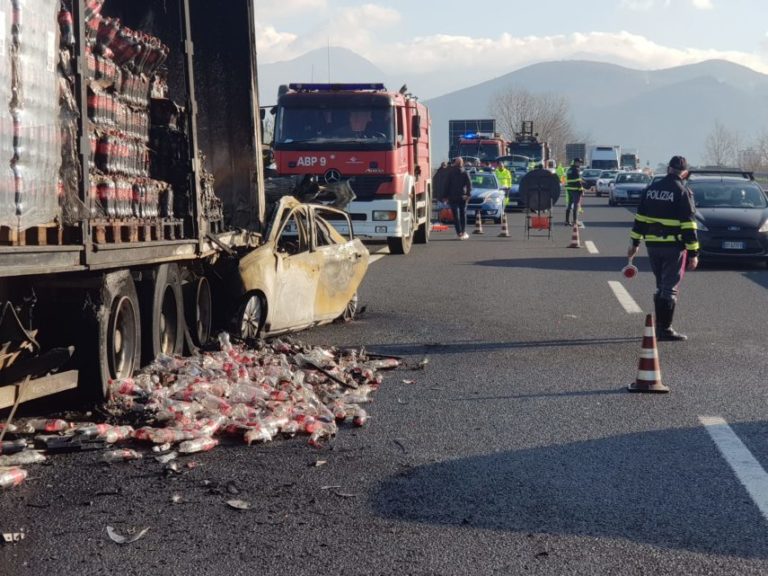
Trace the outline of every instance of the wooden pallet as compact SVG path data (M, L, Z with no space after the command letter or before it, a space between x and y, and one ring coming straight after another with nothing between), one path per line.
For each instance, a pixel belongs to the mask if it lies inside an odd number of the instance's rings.
M48 225L34 226L21 230L15 227L4 226L0 226L0 245L11 246L36 246L63 245L69 234L65 235L65 228L58 224L46 224Z
M168 219L105 219L92 221L94 243L99 244L111 244L145 242L180 239L184 237L182 220Z

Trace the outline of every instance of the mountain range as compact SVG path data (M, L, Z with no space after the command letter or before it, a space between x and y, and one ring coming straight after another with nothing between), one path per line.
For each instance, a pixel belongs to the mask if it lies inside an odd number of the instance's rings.
M637 70L613 64L581 60L536 63L489 80L424 100L432 117L433 163L445 159L448 153L448 120L487 118L490 104L494 97L510 89L523 88L532 93L551 93L561 95L568 99L574 129L594 144L618 144L625 148L637 150L642 163L653 167L676 154L685 155L693 165L703 160L706 139L717 121L739 136L741 147L748 147L763 130L768 131L768 76L734 63L717 60L659 70ZM332 48L328 50L316 50L290 61L259 66L259 84L262 104L274 104L278 85L291 82L328 82L328 63L332 63L331 82L384 82L389 89L397 90L405 81L414 94L426 78L391 78L371 62L347 49Z

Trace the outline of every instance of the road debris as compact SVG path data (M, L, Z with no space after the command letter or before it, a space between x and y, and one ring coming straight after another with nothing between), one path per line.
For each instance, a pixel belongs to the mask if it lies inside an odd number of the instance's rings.
M138 540L144 536L148 531L149 527L144 528L138 532L125 536L120 534L111 526L107 526L106 530L110 538L111 539L118 544L129 544L134 542Z
M241 500L233 499L226 502L228 506L234 509L241 510L248 510L251 508L251 504L249 502Z
M66 418L32 418L1 426L11 439L0 443L0 466L14 466L7 470L0 469L0 488L13 487L22 482L27 473L17 466L44 461L45 456L31 448L30 435L35 447L51 454L111 448L113 444L132 442L134 446L104 451L100 459L111 464L142 459L144 450L161 464L166 475L181 473L183 466L175 460L178 456L211 450L227 439L249 444L269 442L279 437L306 435L311 446L321 448L337 434L340 425L364 426L370 417L362 405L372 401L372 394L383 383L380 371L393 369L405 364L400 358L367 353L364 349L338 349L333 347L307 346L293 340L277 339L268 342L260 341L257 348L232 343L227 333L221 333L218 349L189 357L161 356L135 376L110 382L110 400L99 414L109 422L76 421L77 415L66 414ZM314 466L324 465L326 460L318 460Z
M24 531L19 531L21 532L2 533L2 538L4 543L11 544L20 542L25 539L26 535Z

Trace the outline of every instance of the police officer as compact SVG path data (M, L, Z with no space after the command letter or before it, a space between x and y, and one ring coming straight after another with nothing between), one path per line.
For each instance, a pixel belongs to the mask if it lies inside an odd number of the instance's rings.
M669 163L666 176L655 184L651 184L643 193L630 235L631 245L628 251L628 257L633 258L637 252L641 238L645 240L651 267L656 280L656 292L654 296L657 339L661 341L680 341L688 339L685 335L677 332L672 327L679 286L685 268L692 270L697 268L699 244L697 238L694 201L692 193L683 180L688 176L688 164L683 156L673 156Z
M570 215L572 210L573 216L573 223L577 225L578 217L578 212L580 205L583 192L583 182L580 169L582 162L582 158L574 158L566 174L566 181L565 185L566 197L566 202L565 225L571 225Z
M507 190L512 187L512 176L509 170L503 163L504 162L499 161L495 170L494 169L494 174L495 174L499 183L500 188Z

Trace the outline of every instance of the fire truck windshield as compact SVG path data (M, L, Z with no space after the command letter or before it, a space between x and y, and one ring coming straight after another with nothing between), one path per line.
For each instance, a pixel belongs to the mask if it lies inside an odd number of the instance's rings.
M471 156L479 158L483 162L489 162L494 161L498 156L502 155L499 149L499 143L484 143L476 141L466 141L459 144L458 153L459 156Z
M348 145L353 145L356 149L365 148L375 149L392 148L395 143L394 119L391 107L356 107L347 105L338 107L325 106L321 108L308 106L300 106L280 107L275 119L274 148L283 150L312 148L323 149L333 148L342 149Z

